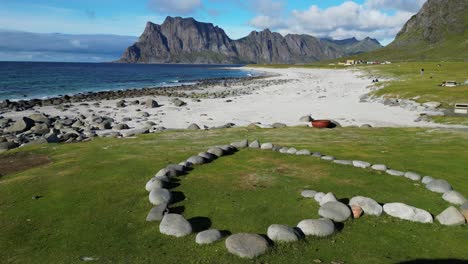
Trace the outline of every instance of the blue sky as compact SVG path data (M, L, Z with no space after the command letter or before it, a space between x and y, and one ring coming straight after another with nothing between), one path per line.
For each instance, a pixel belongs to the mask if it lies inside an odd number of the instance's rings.
M167 15L175 16L192 17L200 21L213 23L223 28L231 38L236 39L247 35L250 31L268 28L283 34L292 33L309 34L320 37L328 37L339 39L354 37L361 39L367 36L378 39L384 44L388 44L407 20L418 11L426 0L356 0L350 1L332 0L223 0L65 0L0 0L0 30L33 32L38 33L93 34L110 34L132 36L140 36L147 21L161 24Z

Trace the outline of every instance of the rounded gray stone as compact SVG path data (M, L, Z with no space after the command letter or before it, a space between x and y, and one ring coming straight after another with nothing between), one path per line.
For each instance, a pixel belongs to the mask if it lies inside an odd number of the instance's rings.
M161 233L167 235L177 237L183 237L188 235L192 232L192 228L190 224L182 215L176 214L165 214L159 226L159 229Z
M334 161L335 159L335 157L331 156L322 156L321 159L327 161Z
M400 177L404 176L405 173L401 171L391 169L387 169L389 170L386 170L386 173L390 175Z
M368 162L356 160L353 161L353 166L359 168L367 168L371 167L372 164Z
M338 164L343 165L353 165L353 162L349 160L335 160L332 162Z
M161 221L164 216L165 213L167 208L167 204L163 203L152 208L149 212L146 218L146 221L150 222L153 221Z
M249 144L249 148L259 149L260 147L260 142L257 140L254 141Z
M209 229L211 230L206 230L198 233L196 236L196 243L199 244L210 244L215 242L221 239L222 238L222 234L219 230L213 229Z
M451 190L453 191L449 191L443 194L442 198L446 201L453 204L458 205L463 205L467 200L461 193Z
M421 180L421 176L419 174L412 172L407 172L404 174L404 178L405 177L409 179L414 181L418 181Z
M286 153L289 154L296 154L297 150L296 148L292 147L288 149Z
M312 153L308 150L304 149L305 150L300 150L295 153L296 155L301 156L310 156L311 154Z
M248 140L241 140L243 141L235 142L231 143L231 145L237 148L244 148L248 147L249 143L248 144Z
M146 183L145 188L148 192L151 192L153 189L158 188L163 188L164 186L163 182L159 179L155 177L153 177Z
M317 192L314 196L314 200L318 202L319 204L320 202L325 195L325 193L321 192Z
M271 143L263 143L260 148L263 150L271 150L273 148L273 144Z
M193 156L188 159L187 158L187 162L189 162L195 165L199 165L207 163L206 162L206 161L203 157L197 156Z
M302 220L302 221L298 223L297 227L305 234L303 235L310 235L320 237L324 237L332 235L335 231L335 226L332 220L324 218L320 218L322 219L310 219Z
M298 231L291 227L285 225L273 224L268 227L267 233L268 239L269 237L272 241L279 242L294 242L299 240L300 238L300 234Z
M378 171L386 171L388 169L386 165L382 164L375 164L371 166L372 169Z
M422 179L422 183L427 185L428 183L434 180L434 178L430 176L424 176Z
M319 210L319 215L322 217L330 219L336 222L343 222L350 218L351 214L351 210L348 207L348 206L340 202L336 201L331 201L322 205Z
M283 147L278 151L281 153L286 154L288 152L289 148L287 147Z
M172 196L169 190L162 188L155 188L151 190L149 194L149 200L151 204L155 205L166 204L170 203Z
M304 190L301 192L301 196L307 198L314 198L314 196L315 196L317 192L313 190Z
M227 238L225 243L226 247L229 252L242 258L247 258L252 259L261 255L265 253L268 249L268 243L266 239L259 235L256 234L242 233L232 235Z
M437 179L433 179L435 180L430 181L426 186L427 189L433 192L440 193L445 193L451 190L452 190L452 186L445 180Z
M395 217L405 220L416 222L427 223L433 223L433 219L431 214L424 210L411 206L401 203L388 203L383 206L384 212L389 215Z
M211 161L216 159L217 157L217 156L207 152L202 152L197 155L207 160Z
M462 215L458 209L452 206L451 206L435 217L442 225L452 226L455 225L464 225L466 221L465 217Z
M214 155L218 157L220 157L224 155L224 153L223 149L222 149L218 147L212 147L214 148L210 148L207 152Z
M380 216L382 214L383 210L382 206L374 200L370 198L361 196L354 196L349 202L349 206L355 205L361 207L364 213L368 215Z
M333 193L329 192L330 193L325 194L322 198L319 203L320 205L324 205L325 203L333 201L337 201L337 199L335 195Z

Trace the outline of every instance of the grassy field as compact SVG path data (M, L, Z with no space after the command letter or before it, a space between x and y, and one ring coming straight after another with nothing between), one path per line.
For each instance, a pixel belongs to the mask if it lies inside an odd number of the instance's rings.
M421 259L468 259L468 227L446 227L436 223L431 225L407 222L386 216L378 217L365 216L360 219L347 221L341 231L332 237L321 239L309 237L299 243L275 245L266 255L254 260L244 260L228 253L222 241L213 245L199 246L194 243L194 235L178 239L160 235L157 223L144 222L150 207L144 185L148 179L167 164L179 162L211 146L247 138L318 151L344 159L360 159L375 163L384 163L394 168L447 179L456 189L467 195L468 183L466 177L468 154L468 132L414 129L367 129L343 128L332 130L316 130L308 128L258 129L236 128L237 129L190 132L170 132L141 136L136 139L98 139L87 143L34 146L0 154L0 168L10 165L10 171L1 170L0 184L0 258L2 263L79 263L82 256L98 258L94 263L311 263L319 258L324 264L339 261L346 263L399 263L403 261ZM402 202L425 209L436 215L449 206L439 195L428 191L421 185L402 178L341 165L337 165L311 157L288 156L270 151L242 150L238 153L199 167L186 176L180 177L179 186L172 190L177 194L179 202L171 206L173 211L181 213L199 228L215 228L232 232L252 232L265 234L268 226L277 223L295 226L301 219L318 218L316 201L300 198L300 192L303 188L335 193L339 198L348 199L355 195L369 196L380 202ZM34 159L42 160L29 169L23 162ZM32 200L33 196L43 196Z

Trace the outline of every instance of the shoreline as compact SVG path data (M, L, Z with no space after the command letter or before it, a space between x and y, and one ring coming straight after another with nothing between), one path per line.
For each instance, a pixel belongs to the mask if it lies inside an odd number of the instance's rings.
M346 69L342 70L296 68L281 69L254 68L244 69L264 72L269 75L255 77L222 79L216 82L208 81L190 86L106 92L94 93L88 96L82 95L60 99L48 99L49 105L37 100L28 110L0 109L0 148L11 148L31 143L74 142L88 140L96 136L107 137L129 137L139 134L156 132L168 129L204 129L238 127L253 125L263 128L290 126L310 126L310 119L329 119L342 126L389 127L466 128L466 126L444 125L427 122L421 118L422 112L431 110L425 107L413 109L392 105L387 105L378 101L365 99L368 94L378 88L372 82L371 77L360 71Z

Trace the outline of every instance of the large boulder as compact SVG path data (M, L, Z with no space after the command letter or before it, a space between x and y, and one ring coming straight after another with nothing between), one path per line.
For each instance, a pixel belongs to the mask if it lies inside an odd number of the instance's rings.
M222 234L219 230L213 229L209 229L211 230L206 230L201 232L196 235L196 243L200 245L203 244L210 244L215 242L221 239L222 238Z
M401 203L388 203L383 206L384 212L389 215L395 217L405 220L416 222L427 223L433 223L433 219L431 214L424 210L411 206Z
M382 164L375 164L371 166L372 169L378 171L385 171L389 168L386 165Z
M169 190L162 188L155 188L150 191L149 198L150 203L154 205L167 204L171 202L172 196Z
M451 206L438 215L437 214L436 218L442 225L446 225L450 226L455 225L461 225L465 224L466 220L463 214L455 208L456 207Z
M433 192L440 193L445 193L451 190L452 190L452 186L445 180L440 179L437 179L430 181L426 186L427 189Z
M268 227L267 234L268 238L276 242L294 242L299 240L301 236L301 234L295 229L291 227L285 225L273 224Z
M372 164L368 162L356 160L353 161L353 166L359 168L367 168L371 167Z
M331 192L327 193L327 194L323 196L319 204L322 205L326 204L325 203L333 201L337 201L337 199L335 195L332 193Z
M361 196L355 196L349 201L349 205L351 206L355 205L361 207L365 214L370 215L379 216L382 214L383 210L382 206L379 204L374 200L370 198Z
M252 259L261 255L265 253L268 249L269 244L267 240L258 234L240 233L232 235L227 238L225 243L226 247L229 252L242 258L247 258Z
M449 191L445 193L444 193L442 197L445 201L449 202L456 205L463 205L467 200L462 194L456 191Z
M26 117L22 117L9 127L5 129L5 132L10 133L17 133L24 132L29 130L34 126L35 122L31 119Z
M319 237L323 237L332 235L335 231L335 227L334 222L329 219L323 218L321 219L312 219L302 220L302 221L298 223L297 227L306 235L310 235Z
M258 140L255 140L249 144L249 148L259 149L260 148L260 144Z
M263 143L260 148L263 150L271 150L273 148L273 144L271 143Z
M293 147L292 147L288 149L286 153L289 154L296 154L297 153L297 149Z
M305 198L314 198L314 197L317 193L316 191L312 190L304 190L301 192L301 196Z
M198 156L193 156L188 159L187 158L187 162L189 162L195 165L199 165L203 164L207 162L205 158Z
M224 150L219 147L213 147L209 149L208 148L207 152L214 155L218 157L220 157L224 155Z
M37 122L42 123L50 123L50 122L49 118L42 113L34 113L36 114L32 114L28 117L32 120L37 123Z
M319 215L322 217L330 219L336 222L343 222L350 218L351 214L351 211L348 206L340 202L336 201L331 201L322 205L319 210Z
M159 226L159 229L161 233L167 235L177 237L183 237L188 235L192 232L192 228L190 224L182 215L176 214L165 214Z
M404 176L405 173L401 171L391 169L387 169L389 170L386 170L386 173L390 175L400 177Z
M152 99L147 99L145 103L145 107L148 108L155 108L159 106L159 104L157 103L158 102Z
M430 176L424 176L421 181L422 181L422 183L427 185L428 183L434 180L434 178Z
M421 180L422 177L418 174L413 172L407 172L404 174L404 178L405 177L409 179L414 181L418 181Z
M163 188L164 186L163 181L155 177L153 177L146 183L145 188L148 192L150 192L154 189L159 188Z
M152 208L149 212L146 218L146 221L150 222L153 221L161 221L163 218L167 210L167 204L163 203L164 204L160 204Z

